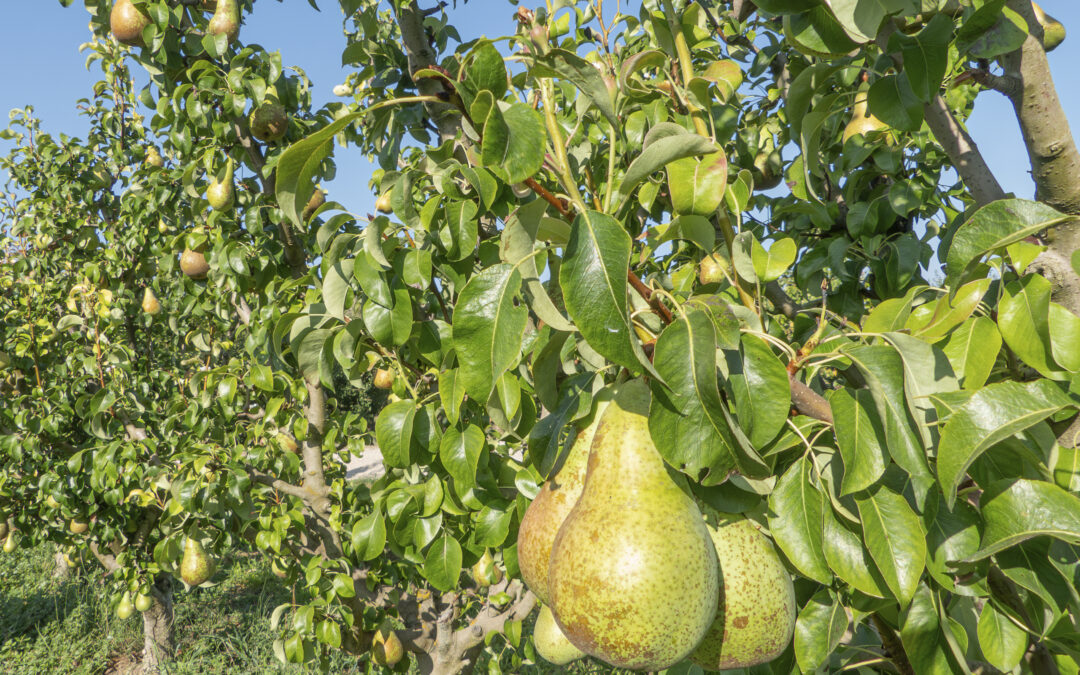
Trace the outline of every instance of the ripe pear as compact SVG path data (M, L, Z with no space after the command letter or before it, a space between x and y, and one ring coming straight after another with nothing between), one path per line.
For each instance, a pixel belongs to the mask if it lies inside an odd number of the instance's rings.
M11 529L7 534L4 542L3 549L4 553L12 553L17 547L16 533L14 529Z
M288 119L285 108L281 103L273 101L262 104L254 109L249 116L249 124L253 136L263 142L272 142L277 141L284 137L288 127Z
M217 0L216 6L207 28L207 34L216 35L224 34L230 43L237 39L240 27L240 19L239 10L236 0Z
M552 604L549 588L549 572L552 548L559 530L581 495L584 486L590 449L602 415L610 402L611 390L606 390L600 395L591 419L578 432L560 471L545 483L524 514L518 533L518 562L522 578L530 589L544 605Z
M215 570L213 562L207 554L198 540L188 536L185 542L184 551L180 569L181 579L190 586L198 586L209 580L213 575Z
M144 163L149 166L160 168L164 166L164 160L156 147L150 146L147 150L144 159Z
M316 188L303 210L301 216L304 221L308 220L315 212L319 208L325 203L326 193L320 189Z
M132 616L135 610L135 606L133 604L129 593L125 592L116 608L116 614L119 619L124 620Z
M392 668L400 662L404 655L404 649L400 639L394 631L381 627L375 634L371 651L373 659L378 665Z
M221 211L226 210L232 207L234 200L234 188L233 183L234 173L232 159L227 160L226 170L224 176L220 181L215 178L211 178L206 193L206 198L210 205L214 210Z
M795 595L791 579L771 542L747 519L740 517L709 526L710 536L715 546L719 563L721 590L716 618L702 642L689 658L707 670L724 670L749 667L771 661L784 651L792 638L796 617Z
M1066 36L1066 31L1064 25L1059 21L1046 13L1038 4L1033 2L1032 6L1036 18L1043 28L1043 44L1045 52L1050 52L1062 43Z
M641 379L621 384L600 418L591 446L583 492L558 532L551 553L548 583L552 609L563 633L578 648L617 667L644 670L663 670L684 659L698 646L715 617L719 592L719 574L715 549L697 504L672 480L649 433L648 420L651 392Z
M494 558L488 549L484 554L471 568L471 574L478 587L485 588L502 580L502 571L495 563Z
M73 534L81 534L86 532L89 526L86 520L76 517L69 522L69 531Z
M868 91L860 90L856 95L854 102L851 119L845 127L842 137L842 142L846 144L849 139L858 135L867 135L877 131L889 129L888 125L869 112L868 107Z
M373 385L377 388L386 390L391 389L394 381L393 373L390 370L381 368L376 370L373 381Z
M140 612L145 612L149 610L152 605L152 599L150 595L141 592L134 600L134 607Z
M391 194L389 190L379 196L376 201L375 206L376 210L381 213L392 213L391 198Z
M159 302L151 288L147 287L144 291L144 296L141 305L144 312L148 314L155 315L161 311L161 306Z
M533 640L537 653L545 660L555 665L564 665L584 657L585 653L573 645L566 637L559 628L549 606L543 605L541 609L533 630Z
M180 262L180 267L183 273L189 277L195 279L205 279L209 269L209 265L203 253L189 249L185 249L181 255Z
M145 47L141 31L151 23L149 16L135 7L131 0L116 0L112 8L110 16L110 30L117 41L130 46Z

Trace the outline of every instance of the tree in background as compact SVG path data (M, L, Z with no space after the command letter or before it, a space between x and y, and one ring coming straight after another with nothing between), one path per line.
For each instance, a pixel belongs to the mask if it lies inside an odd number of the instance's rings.
M383 666L452 674L472 667L483 650L496 670L556 657L547 637L614 664L648 669L757 666L764 672L858 669L897 672L1076 672L1080 661L1078 397L1080 161L1045 60L1064 30L1028 0L872 0L717 2L648 1L624 15L583 0L518 11L505 39L479 41L451 26L442 8L410 0L343 0L352 101L312 110L303 73L287 74L276 54L242 42L241 19L254 2L86 0L104 79L81 105L94 124L87 140L44 134L28 109L4 132L18 144L8 157L0 331L6 405L0 411L0 506L15 540L54 541L105 566L122 614L143 607L148 668L170 657L173 582L208 583L216 561L238 547L255 547L315 599L274 611L280 659L317 662L339 647ZM1037 186L1037 202L1006 196L963 126L980 93L1012 100ZM358 410L340 404L369 371L391 393L372 430L388 472L369 486L344 481L343 463L373 435ZM535 555L523 520L591 450L585 494L566 522L556 518L555 556ZM334 151L375 156L379 215L354 215L315 188L334 177ZM769 654L723 660L739 641L763 634L734 611L788 593L792 610ZM719 611L697 621L695 644L659 657L655 618L683 614L721 587ZM678 522L703 531L702 511L717 542L703 549L722 578L670 566ZM766 592L724 573L727 549L775 557L785 570ZM683 594L623 597L615 579L657 573ZM684 516L624 524L659 493ZM614 574L586 576L588 550L620 550ZM646 627L585 628L616 607ZM658 452L666 464L641 490L639 465ZM540 595L547 603L533 640L521 632ZM596 534L590 546L572 545L587 510ZM592 609L578 619L563 588L572 585ZM126 63L145 68L151 85L135 92Z

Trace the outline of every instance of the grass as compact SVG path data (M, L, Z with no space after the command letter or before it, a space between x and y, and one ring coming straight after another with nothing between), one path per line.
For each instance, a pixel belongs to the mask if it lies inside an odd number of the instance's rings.
M0 554L0 675L59 673L77 675L127 675L137 664L143 644L141 621L137 617L120 621L111 610L109 593L101 569L93 565L77 570L66 581L54 578L53 546L44 545L33 548L20 548L10 554ZM280 664L274 656L269 621L274 607L291 600L291 589L272 574L268 560L261 556L241 556L225 563L217 586L176 593L175 615L176 659L169 665L166 675L191 675L207 673L294 674L314 671L297 666ZM544 673L614 673L613 669L589 658L564 668L529 664L512 669L508 655L503 657L501 672ZM332 654L329 672L348 675L368 672L369 664L342 652ZM498 673L489 653L480 657L475 673ZM531 634L533 617L524 626L523 635ZM501 650L499 639L493 649Z

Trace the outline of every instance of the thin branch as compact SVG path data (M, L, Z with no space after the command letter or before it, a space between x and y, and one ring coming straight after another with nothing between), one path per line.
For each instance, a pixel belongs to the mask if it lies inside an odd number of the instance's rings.
M628 280L630 284L648 303L655 313L657 313L666 324L671 324L674 320L672 313L632 270L628 270Z

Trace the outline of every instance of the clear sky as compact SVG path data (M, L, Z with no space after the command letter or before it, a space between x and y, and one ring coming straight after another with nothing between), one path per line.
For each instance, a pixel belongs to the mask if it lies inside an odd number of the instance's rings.
M0 112L33 104L46 132L86 136L86 121L75 113L74 101L89 94L91 84L101 77L98 67L88 72L78 46L89 39L88 18L80 0L63 9L57 0L6 0L0 32ZM345 45L341 11L336 1L318 0L321 13L312 9L306 0L285 0L280 3L264 0L256 4L255 12L246 16L241 39L281 51L283 64L302 67L312 81L315 107L333 99L332 88L343 81L348 71L340 67L340 54ZM981 94L969 128L1005 190L1015 192L1017 196L1031 198L1034 190L1022 141L1010 104L994 91ZM1064 43L1048 56L1065 111L1072 123L1074 135L1080 139L1080 4L1075 0L1042 0L1042 7L1065 24L1069 34ZM508 0L471 0L467 2L449 0L451 20L465 40L482 35L500 36L513 30L514 5ZM335 155L338 165L338 178L328 185L332 197L357 214L373 211L374 198L367 187L370 167L355 150L338 150ZM636 12L636 2L628 0L622 4ZM6 152L11 144L0 140L0 152ZM541 4L540 0L525 1L526 6Z

